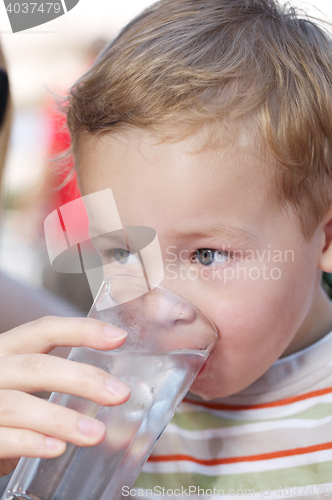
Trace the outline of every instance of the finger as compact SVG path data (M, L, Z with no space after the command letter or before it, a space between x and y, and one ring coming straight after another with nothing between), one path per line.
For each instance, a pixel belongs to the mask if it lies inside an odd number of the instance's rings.
M47 353L57 346L85 346L101 350L107 350L116 348L123 344L127 335L125 331L102 321L91 318L66 318L51 316L47 316L23 325L22 325L0 335L0 356L15 354L36 352Z
M71 409L52 403L45 401L30 395L17 391L0 391L0 428L13 428L30 430L65 442L69 442L79 446L91 446L101 442L105 435L105 425L100 421L81 414Z
M2 375L0 379L0 389L9 389L27 392L52 391L79 396L94 401L100 405L106 406L124 403L129 398L130 392L129 386L123 382L111 376L106 372L94 366L43 354L21 354L14 356L7 356L0 358L0 372Z
M63 441L55 439L27 429L19 429L0 427L0 440L1 444L0 451L0 459L6 459L17 458L23 456L28 457L51 458L61 455L66 450L66 443Z

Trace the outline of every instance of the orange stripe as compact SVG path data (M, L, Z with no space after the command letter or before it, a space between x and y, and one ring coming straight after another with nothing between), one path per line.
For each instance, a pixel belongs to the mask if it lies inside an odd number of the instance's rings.
M314 397L324 395L332 392L332 387L331 387L320 390L314 391L297 396L292 397L272 402L259 404L255 405L231 405L215 403L205 402L193 401L187 398L183 401L192 404L206 407L211 409L220 410L227 410L231 411L244 410L248 410L282 406Z
M188 461L203 465L210 466L234 463L251 461L249 462L257 461L304 454L330 449L332 448L332 442L330 442L303 448L299 448L257 455L253 455L238 457L234 457L215 459L200 459L187 455L168 455L150 456L148 460L151 462L160 462L183 461Z

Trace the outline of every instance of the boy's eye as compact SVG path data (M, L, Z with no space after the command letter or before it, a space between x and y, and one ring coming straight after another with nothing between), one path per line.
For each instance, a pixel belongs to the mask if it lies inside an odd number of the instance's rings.
M123 265L128 264L133 264L137 263L137 259L135 256L125 249L121 248L117 248L112 250L114 257L119 263Z
M221 250L207 249L198 249L193 256L193 262L198 262L205 266L211 266L212 264L216 266L224 263L228 261L231 256L226 252Z

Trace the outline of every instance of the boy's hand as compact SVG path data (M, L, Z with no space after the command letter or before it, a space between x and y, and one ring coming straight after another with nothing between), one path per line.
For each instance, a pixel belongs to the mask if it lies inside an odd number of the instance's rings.
M113 378L106 372L93 366L47 355L55 346L85 346L101 350L117 349L124 341L127 335L124 331L100 321L89 318L73 318L46 317L20 326L0 335L0 476L9 473L15 466L19 456L51 458L60 455L65 451L67 441L80 446L91 446L101 442L105 434L104 424L96 420L84 416L77 412L46 401L30 394L39 391L56 391L86 398L104 406L121 404L129 398L130 390L126 384Z

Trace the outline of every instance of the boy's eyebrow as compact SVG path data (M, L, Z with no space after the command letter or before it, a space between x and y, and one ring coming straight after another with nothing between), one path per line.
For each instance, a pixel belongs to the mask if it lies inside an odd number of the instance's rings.
M188 229L180 230L172 232L172 237L180 239L188 239L192 240L197 239L203 240L208 238L211 242L214 239L219 241L221 237L234 241L244 243L248 243L255 239L255 234L249 230L244 228L218 224L214 226L206 226L202 231L194 228L192 230ZM102 234L92 237L93 242L97 244L108 244L112 243L113 245L117 244L126 246L126 241L123 230ZM93 235L97 229L95 225L91 232Z
M255 234L249 230L244 228L221 225L220 224L213 226L207 226L202 230L186 230L176 233L176 236L189 239L193 239L216 238L222 236L233 240L245 242L251 241L255 238Z
M92 235L96 234L96 228L93 229L95 230L90 230L92 236L91 238L92 242L98 244L96 245L103 243L108 243L112 242L114 244L125 245L126 247L126 242L124 234L122 230L121 230L117 232L111 232L100 234L97 233L97 237Z

